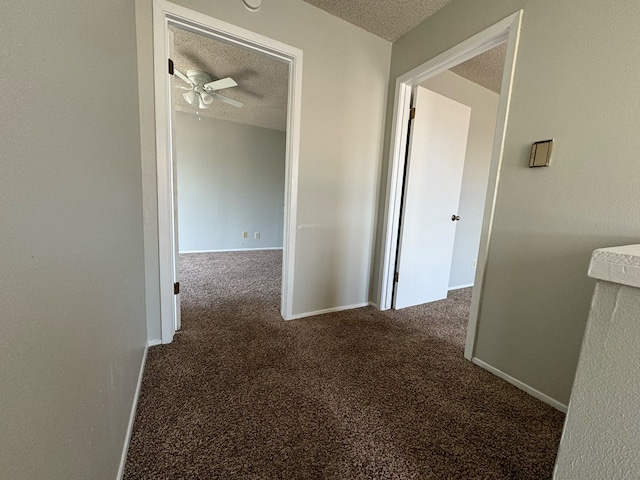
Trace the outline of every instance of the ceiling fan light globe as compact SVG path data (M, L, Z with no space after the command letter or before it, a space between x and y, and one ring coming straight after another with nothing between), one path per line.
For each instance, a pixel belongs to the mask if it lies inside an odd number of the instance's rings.
M202 97L199 97L199 108L201 109L205 109L209 107L209 104L208 104L204 102Z
M191 105L194 104L194 103L196 99L196 95L194 91L191 91L183 93L183 97L187 102L187 103Z
M200 95L201 100L204 104L208 106L209 105L213 102L213 96L207 93L204 93Z

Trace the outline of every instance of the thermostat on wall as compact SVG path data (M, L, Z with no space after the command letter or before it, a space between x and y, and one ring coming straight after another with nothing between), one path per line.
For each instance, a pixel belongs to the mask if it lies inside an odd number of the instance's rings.
M550 162L551 155L553 143L553 139L542 141L533 143L530 156L529 163L529 168L538 167L544 167L549 166Z

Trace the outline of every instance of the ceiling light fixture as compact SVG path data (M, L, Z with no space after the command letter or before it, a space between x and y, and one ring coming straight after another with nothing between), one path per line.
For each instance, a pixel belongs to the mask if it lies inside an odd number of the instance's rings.
M242 0L243 5L251 12L255 12L259 10L261 6L262 2L262 0Z
M233 99L217 93L217 90L230 88L238 86L237 82L230 77L228 77L212 81L211 76L205 72L198 70L188 70L186 76L177 69L173 69L176 76L191 86L190 90L182 94L185 101L190 105L198 106L201 109L207 108L216 100L233 106L237 108L241 108L243 103ZM177 84L176 87L183 88L187 88Z
M196 93L192 90L184 93L183 92L183 97L187 102L187 103L191 105L194 104L195 101L197 96L196 97Z
M213 96L210 95L206 93L201 93L199 96L199 108L201 109L208 108L208 107L213 101Z

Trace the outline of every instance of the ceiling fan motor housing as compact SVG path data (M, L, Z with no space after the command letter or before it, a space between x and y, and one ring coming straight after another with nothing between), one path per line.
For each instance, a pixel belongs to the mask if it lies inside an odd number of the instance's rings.
M198 70L187 70L187 77L196 85L200 85L208 83L212 81L211 76L205 72Z

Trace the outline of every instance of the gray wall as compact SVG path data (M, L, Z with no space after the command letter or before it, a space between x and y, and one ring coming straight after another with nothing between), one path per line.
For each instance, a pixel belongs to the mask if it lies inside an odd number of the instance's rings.
M640 175L638 121L640 90L632 87L640 82L640 64L634 47L640 43L640 29L636 28L640 12L639 2L621 2L603 12L602 3L594 0L493 0L489 2L455 0L393 44L391 80L524 7L524 15L495 213L477 341L476 357L566 405L570 394L594 283L585 274L591 252L597 247L637 243L640 232L638 179ZM528 169L528 154L532 142L555 137L554 157L549 168ZM388 150L391 106L387 120L385 154ZM385 156L382 172L386 172L388 160ZM381 192L387 187L384 179Z
M146 339L145 323L141 178L136 63L135 19L132 2L123 0L110 2L84 1L55 2L3 2L0 35L1 148L0 208L0 479L113 479L117 476Z
M462 219L457 223L449 283L450 289L474 284L475 268L472 263L477 259L479 246L493 142L499 95L450 71L446 71L423 82L421 86L471 107L471 115L458 213Z
M296 228L296 262L294 267L293 314L368 303L379 179L382 157L383 131L391 49L392 44L300 0L268 0L257 13L250 13L240 2L211 2L199 0L179 0L173 2L296 47L303 50L302 109L298 186ZM155 133L153 129L153 82L151 36L151 1L136 0L140 36L138 44L141 92L141 113L145 202L145 236L151 249L147 253L147 284L153 309L157 308L156 295L159 280L157 273L157 242L155 160ZM157 314L150 315L148 327L151 340L160 338L160 324Z
M286 140L286 132L247 125L177 111L175 125L175 136L177 155L179 238L180 252L282 247ZM241 238L244 231L248 231L248 239ZM254 239L255 232L260 232L260 239Z

